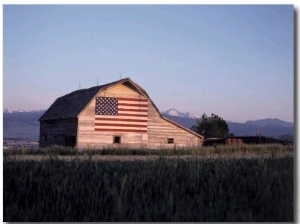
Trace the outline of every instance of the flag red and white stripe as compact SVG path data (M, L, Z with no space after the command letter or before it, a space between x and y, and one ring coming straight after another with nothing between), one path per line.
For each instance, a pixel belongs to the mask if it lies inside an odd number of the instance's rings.
M142 98L127 98L121 97L117 98L105 97L96 97L95 118L95 131L102 131L125 132L139 132L146 133L147 131L148 103L148 99Z

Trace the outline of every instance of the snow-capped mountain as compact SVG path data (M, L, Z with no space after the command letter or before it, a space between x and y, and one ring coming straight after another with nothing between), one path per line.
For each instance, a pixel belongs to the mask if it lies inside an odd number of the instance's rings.
M182 117L195 119L198 118L193 114L189 112L184 112L186 113L181 112L174 108L161 112L162 114L167 115L179 117Z
M14 113L29 112L38 112L45 111L45 109L34 110L28 109L30 110L22 109L14 109L4 108L3 111L3 113Z
M3 111L3 138L6 139L25 139L34 141L38 141L39 137L39 134L40 124L38 120L42 115L45 111L46 110L14 110L5 108Z

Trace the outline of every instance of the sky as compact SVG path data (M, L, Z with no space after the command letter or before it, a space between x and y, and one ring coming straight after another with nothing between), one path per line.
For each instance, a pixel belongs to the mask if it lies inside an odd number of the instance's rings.
M268 118L278 118L285 121L294 122L294 5L3 5L3 108L16 109L47 109L59 97L76 90L90 87L105 84L128 76L145 90L161 112L174 107L181 112L190 112L198 116L214 113L226 120L239 122Z

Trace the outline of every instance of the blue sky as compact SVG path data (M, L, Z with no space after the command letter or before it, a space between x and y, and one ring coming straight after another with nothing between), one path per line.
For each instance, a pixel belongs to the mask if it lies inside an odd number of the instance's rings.
M3 107L13 109L47 109L58 97L78 89L80 84L81 88L88 88L97 84L97 78L100 85L118 80L121 72L122 78L128 77L145 89L160 111L175 108L183 112L189 111L199 116L214 113L228 120L242 122L249 120L268 118L277 118L292 122L294 110L294 10L292 5L136 5L3 5Z

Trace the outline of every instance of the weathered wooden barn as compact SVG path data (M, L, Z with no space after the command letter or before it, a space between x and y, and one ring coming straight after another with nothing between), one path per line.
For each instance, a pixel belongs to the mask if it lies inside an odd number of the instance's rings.
M138 148L142 147L151 148L195 147L202 146L204 138L200 135L162 116L157 108L148 95L145 90L135 83L129 77L118 81L86 89L78 90L70 93L57 99L44 114L40 117L40 147L55 145L60 145L81 148L97 148L121 146Z

